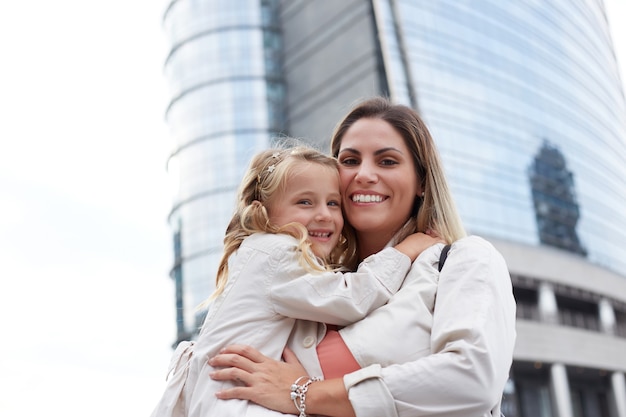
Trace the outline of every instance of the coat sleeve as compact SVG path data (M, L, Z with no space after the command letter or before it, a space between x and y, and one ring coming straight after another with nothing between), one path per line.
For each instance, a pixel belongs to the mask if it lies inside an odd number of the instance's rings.
M312 273L305 270L297 261L294 253L286 254L276 264L268 285L271 302L277 314L298 319L309 320L331 324L345 325L361 319L374 309L386 303L393 294L398 291L411 266L410 258L393 248L387 248L382 251L365 259L359 266L356 272L326 272Z
M513 298L510 278L504 259L489 243L479 238L467 238L454 244L439 278L431 336L431 354L417 360L384 368L377 365L370 366L345 376L344 383L357 416L364 417L384 415L406 417L422 416L459 417L488 415L491 409L499 404L512 361L515 338L515 302Z
M160 400L150 416L153 417L183 417L186 415L185 408L184 387L186 383L191 359L193 355L195 341L182 341L177 347L172 356L166 377L167 383L165 390Z

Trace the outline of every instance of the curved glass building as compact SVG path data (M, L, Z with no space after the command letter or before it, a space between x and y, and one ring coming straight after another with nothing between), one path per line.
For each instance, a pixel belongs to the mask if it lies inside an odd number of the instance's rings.
M180 169L180 190L171 216L178 256L172 274L181 290L185 320L178 338L194 331L193 303L207 296L221 248L223 222L232 208L232 193L252 148L264 146L277 131L327 144L335 123L359 98L382 94L420 111L438 144L466 229L491 240L507 259L518 305L518 340L503 410L507 417L590 416L626 417L626 196L626 104L602 0L516 0L378 0L172 1L164 19L173 43L165 68L174 88L168 114L176 144L169 164Z
M237 187L252 154L268 146L270 138L282 130L284 123L284 86L281 69L281 42L276 1L195 1L171 1L164 15L164 26L170 41L170 48L164 67L171 89L171 99L165 115L175 144L167 163L174 187L174 201L169 220L173 231L175 259L171 274L176 284L176 296L178 340L189 338L196 332L203 315L196 309L212 292L216 267L222 253L222 239L227 225L232 215Z
M587 254L589 261L616 271L625 272L626 229L614 225L626 223L625 197L626 183L625 104L605 17L601 2L537 1L415 1L382 2L396 4L398 20L390 13L383 20L383 30L390 34L396 26L402 30L408 64L407 70L415 88L416 104L431 127L446 162L466 224L475 232L531 245L543 243L567 249L584 246L571 251ZM547 146L562 154L553 163L570 176L566 181L543 184L531 171L538 169L535 161ZM555 223L545 239L540 208L531 196L541 194ZM391 66L401 66L402 54L390 53ZM572 198L561 197L559 187L571 188ZM571 242L574 229L580 242ZM576 221L567 218L576 210ZM554 174L546 173L545 181Z

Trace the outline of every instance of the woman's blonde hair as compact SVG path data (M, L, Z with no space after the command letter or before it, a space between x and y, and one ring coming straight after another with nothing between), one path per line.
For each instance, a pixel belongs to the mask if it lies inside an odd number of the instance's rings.
M466 234L449 189L439 155L433 140L426 126L417 112L407 106L394 104L388 99L381 97L373 97L358 104L337 124L331 140L331 151L333 156L337 157L340 149L342 139L348 129L358 120L363 118L380 119L390 124L402 137L410 150L416 171L416 175L424 192L423 198L417 197L412 213L398 238L402 239L408 235L417 231L422 232L431 230L435 232L449 244L465 236Z
M311 245L305 226L298 223L292 223L279 227L270 223L268 212L271 208L272 200L277 193L285 189L290 179L296 174L306 168L303 163L311 163L326 167L338 176L338 165L336 159L326 155L311 147L301 144L293 145L285 140L283 146L265 150L255 155L252 159L239 187L235 212L227 228L224 239L224 251L218 267L216 278L216 288L210 299L216 298L223 291L228 278L228 259L238 249L245 238L255 233L284 233L294 236L298 241L299 261L308 271L323 271L339 267L343 254L349 245L343 234L338 245L326 259L318 260L310 250Z

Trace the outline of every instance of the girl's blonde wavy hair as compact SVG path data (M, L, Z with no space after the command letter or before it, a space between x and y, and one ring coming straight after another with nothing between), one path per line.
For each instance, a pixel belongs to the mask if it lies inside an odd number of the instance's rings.
M344 254L351 245L343 233L337 246L326 259L317 259L310 249L311 245L305 226L299 223L292 223L279 227L270 223L268 212L276 195L284 190L292 177L306 168L305 163L313 163L327 168L338 176L338 165L336 159L326 155L311 147L304 145L297 145L288 147L278 147L260 152L253 157L240 185L237 198L236 210L227 228L224 239L224 251L218 267L216 278L216 289L209 299L213 299L222 293L228 279L228 259L241 245L245 238L255 233L284 233L295 237L298 241L299 263L309 271L319 271L339 269Z
M399 241L415 231L424 232L430 230L435 232L449 244L465 236L466 234L447 183L443 167L437 149L428 129L417 112L407 106L393 104L389 99L382 97L374 97L358 103L336 126L331 140L331 154L337 158L341 146L341 142L347 130L357 121L363 118L380 119L390 124L402 137L411 153L416 170L415 174L424 192L424 198L416 197L413 212L402 229L397 236ZM356 261L354 254L350 254L344 264L354 267Z

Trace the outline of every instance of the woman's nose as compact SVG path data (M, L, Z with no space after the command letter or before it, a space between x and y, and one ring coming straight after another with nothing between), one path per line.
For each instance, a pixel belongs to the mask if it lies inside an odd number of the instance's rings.
M369 183L376 182L378 178L374 167L370 164L366 163L362 163L359 167L357 174L356 172L355 181L362 183Z

